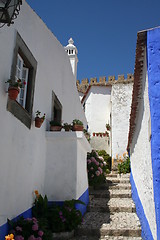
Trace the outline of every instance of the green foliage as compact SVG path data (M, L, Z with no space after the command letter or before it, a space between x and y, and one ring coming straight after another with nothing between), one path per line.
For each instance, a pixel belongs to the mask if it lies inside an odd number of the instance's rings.
M105 162L106 162L106 173L110 173L108 172L111 171L111 156L108 154L107 153L105 150L99 150L97 151L100 157L101 155L103 157Z
M119 174L124 173L122 174L130 173L130 159L128 156L125 161L120 164L118 164L118 172Z
M76 228L77 228L78 225L81 224L82 220L82 215L80 211L76 209L75 208L75 203L78 203L85 204L80 201L72 200L68 201L65 201L63 205L64 206L53 205L50 209L49 215L48 218L49 226L52 231L52 232L56 232L71 231Z
M64 202L63 206L61 206L54 204L48 205L48 200L46 196L44 198L40 195L37 195L33 208L33 212L32 210L33 216L34 216L38 219L40 227L41 227L45 234L44 235L47 239L46 235L47 233L49 236L50 232L53 232L71 231L74 229L82 222L82 215L80 211L75 208L75 204L83 204L85 205L82 201L78 200L73 200L75 199L69 200ZM49 238L48 239L53 239L51 238L47 237Z
M13 233L15 237L15 240L17 236L17 239L29 240L27 239L38 239L38 237L43 240L47 240L47 238L45 238L43 230L40 227L39 223L36 218L29 218L25 219L22 217L21 217L16 221L12 221L8 220L8 223L10 227L10 233ZM19 235L19 239L18 237Z
M74 124L72 125L82 125L83 127L83 122L77 119L74 119L72 123Z

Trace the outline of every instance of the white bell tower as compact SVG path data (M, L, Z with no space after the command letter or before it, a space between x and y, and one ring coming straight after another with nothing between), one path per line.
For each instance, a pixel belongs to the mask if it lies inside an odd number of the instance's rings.
M74 42L72 38L71 37L68 41L69 44L65 47L64 48L67 53L69 57L72 69L72 71L74 75L76 80L77 80L77 70L78 56L77 58L78 51L75 45L73 44Z

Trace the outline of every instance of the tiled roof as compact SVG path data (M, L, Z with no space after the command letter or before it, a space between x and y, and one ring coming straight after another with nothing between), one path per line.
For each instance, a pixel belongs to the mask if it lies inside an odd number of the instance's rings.
M137 113L138 111L139 104L141 100L142 79L143 70L144 52L146 46L147 32L145 31L141 31L143 32L138 32L137 37L136 53L135 60L134 79L133 89L132 96L131 112L130 117L130 123L128 139L128 144L127 149L129 150L130 145L132 141L135 130Z

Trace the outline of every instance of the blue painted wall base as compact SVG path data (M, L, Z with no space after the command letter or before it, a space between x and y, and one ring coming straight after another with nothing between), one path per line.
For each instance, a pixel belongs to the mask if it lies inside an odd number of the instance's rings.
M83 215L84 215L87 209L87 205L89 204L89 193L88 189L87 189L78 200L80 200L86 204L84 205L80 204L76 204L76 209L80 210L82 214ZM3 224L5 225L0 226L0 240L4 240L6 235L7 235L9 230L9 226L8 223ZM25 218L31 218L32 216L32 208L30 208L30 209L21 214L12 220L15 221L21 216L23 216ZM62 206L64 202L62 201L58 201L60 202L55 202L57 204L61 206ZM53 203L53 202L49 202L49 204Z
M154 240L152 235L148 221L145 215L143 207L139 197L135 183L133 177L132 173L131 172L130 179L132 190L132 197L134 202L136 206L136 211L140 221L141 225L142 232L141 235L143 239L144 240Z

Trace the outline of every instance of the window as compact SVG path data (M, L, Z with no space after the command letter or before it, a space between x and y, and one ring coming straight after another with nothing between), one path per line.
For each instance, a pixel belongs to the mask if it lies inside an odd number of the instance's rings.
M62 119L62 106L60 102L54 92L52 92L52 119L56 121L57 122L61 123Z
M17 79L21 79L21 80L26 82L26 85L23 86L18 96L17 101L13 101L9 99L8 98L7 109L9 111L23 123L29 128L31 127L32 112L34 95L35 81L36 72L37 66L37 62L21 37L17 31L16 45L14 50L11 71L11 78L13 81L17 81Z

